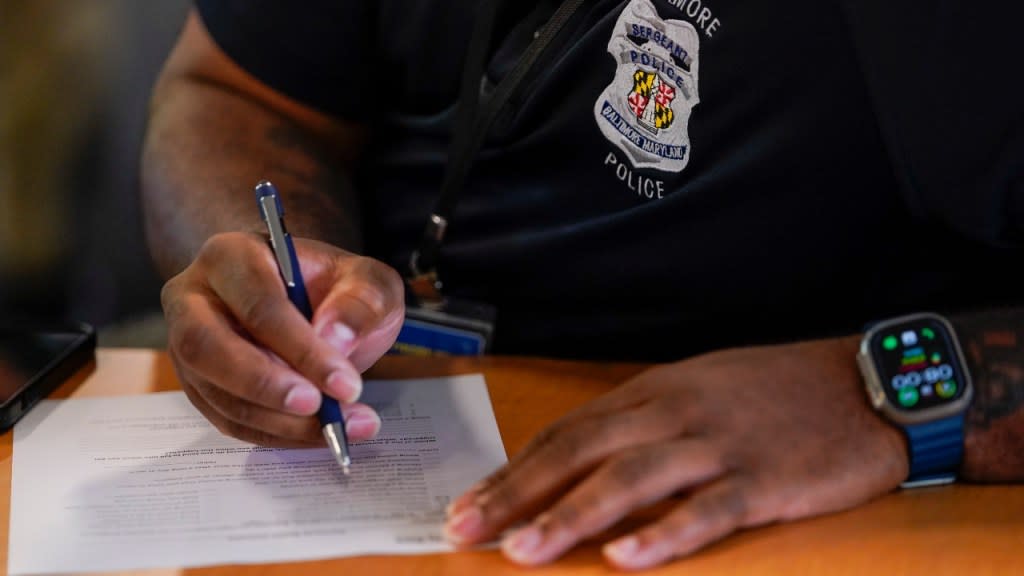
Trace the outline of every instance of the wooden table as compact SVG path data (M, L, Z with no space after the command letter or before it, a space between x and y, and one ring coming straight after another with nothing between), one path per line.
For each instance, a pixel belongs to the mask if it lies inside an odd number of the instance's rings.
M712 574L945 574L1024 574L1024 487L992 486L954 486L891 494L859 509L791 524L773 526L740 533L689 558L648 573L703 575ZM484 372L507 453L515 454L535 432L567 410L603 392L642 369L642 365L582 363L520 358L451 359L388 357L372 370L368 378L419 377ZM582 546L548 567L526 570L507 564L495 550L405 557L365 557L298 563L148 571L144 574L317 574L422 575L441 574L487 575L530 573L568 575L614 573L602 563L597 542ZM134 394L179 389L173 369L165 354L151 350L100 349L95 363L64 384L55 397L78 397ZM10 504L12 434L0 436L0 516L5 530L0 536L0 570L6 575L8 536Z

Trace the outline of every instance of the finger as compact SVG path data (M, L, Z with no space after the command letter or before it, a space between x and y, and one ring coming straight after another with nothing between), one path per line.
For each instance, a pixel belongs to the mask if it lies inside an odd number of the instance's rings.
M455 515L449 519L445 529L449 538L460 545L488 540L513 522L537 511L552 500L581 475L609 456L628 450L632 447L664 439L674 434L674 430L651 417L647 410L642 407L619 414L603 415L561 422L541 433L522 457L515 460L486 481L482 490L473 496L471 503L452 507Z
M632 534L606 544L602 551L607 560L618 568L634 570L652 567L674 558L686 555L727 535L743 524L747 513L747 497L744 484L732 479L717 482L698 490L684 503L658 521Z
M310 323L288 298L270 248L258 239L246 237L245 245L238 246L242 241L207 243L197 259L210 271L208 280L210 288L221 300L251 337L271 350L309 381L342 402L353 402L362 391L362 378L344 354L339 353L315 333Z
M173 351L168 352L175 366L182 389L193 406L221 433L226 434L223 423L226 419L205 400L194 387L190 377L186 376L187 372L178 367L178 362L175 360Z
M228 394L222 389L205 380L199 380L194 383L195 390L226 420L227 434L238 437L232 430L238 427L258 429L268 438L314 445L323 443L318 422L314 418L307 416L297 416L266 408ZM264 445L279 445L279 442L263 441Z
M530 441L512 460L509 464L477 483L450 504L447 511L449 517L454 515L473 502L484 492L492 486L505 481L507 475L524 461L533 457L537 450L550 443L553 435L557 434L561 427L570 426L575 422L601 418L606 416L622 414L634 410L643 409L653 412L649 418L661 418L663 423L666 417L679 425L660 428L666 432L662 437L679 436L670 432L679 432L683 430L683 424L686 420L686 414L662 409L660 405L650 404L651 396L626 384L579 407L562 417L560 421L534 437Z
M346 433L350 441L355 442L369 440L375 438L379 432L382 424L380 417L371 406L359 402L350 404L342 405L341 409L345 420Z
M240 336L233 328L221 309L217 308L211 300L216 296L192 291L181 294L165 288L163 294L165 314L167 318L169 346L180 364L207 381L214 383L233 396L261 406L303 416L314 414L320 405L321 397L319 389L291 368L273 361L271 357Z
M347 355L359 370L366 369L390 349L396 338L404 318L404 289L401 279L393 269L369 258L354 257L346 262L346 270L336 273L341 278L331 288L317 308L313 322L316 333L342 354Z
M188 386L183 386L196 406L223 434L261 445L280 447L311 447L324 445L322 433L316 419L277 412L229 395L220 388L192 374ZM380 427L380 419L372 408L364 404L356 403L342 406L348 436L353 441L366 440L376 435ZM184 368L183 373L187 374L188 370Z
M524 565L537 565L553 560L582 540L606 529L635 509L660 500L677 491L706 482L722 473L724 469L719 451L703 440L683 440L676 442L645 445L610 458L568 494L529 525L511 534L502 541L502 550L509 559Z
M510 462L479 482L450 504L448 510L449 517L459 514L465 508L481 500L488 501L492 492L514 481L516 476L522 474L521 470L526 468L527 473L541 461L551 459L547 454L562 452L574 454L582 459L581 466L598 457L597 453L590 457L576 449L593 449L598 447L597 443L586 443L585 439L604 428L602 423L615 415L608 412L590 412L576 411L567 415L533 437L523 449ZM634 416L631 412L627 412L617 420L621 424ZM571 481L571 477L563 481L567 482Z
M532 438L522 450L514 456L509 463L475 484L450 503L446 509L446 517L452 518L474 502L486 491L492 487L506 481L509 474L524 461L529 460L538 449L546 444L550 443L552 435L557 434L558 427L567 423L592 418L597 418L609 414L617 404L606 404L606 408L596 410L591 407L592 402L565 415L558 424L553 425ZM623 411L630 408L637 408L639 404L621 404Z
M279 447L290 446L315 446L323 443L317 431L316 420L309 416L299 416L271 410L231 395L187 367L182 367L178 373L188 384L183 387L200 410L223 434L264 445ZM259 442L248 429L260 431Z
M285 448L308 448L315 447L318 445L307 442L277 438L263 431L236 423L229 420L209 404L193 386L182 386L190 401L217 430L222 434L247 442L263 446L269 446Z

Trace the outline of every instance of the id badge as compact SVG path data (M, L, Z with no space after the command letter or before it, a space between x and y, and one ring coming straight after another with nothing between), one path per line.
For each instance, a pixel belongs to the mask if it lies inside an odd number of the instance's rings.
M407 306L404 324L389 354L419 355L423 356L438 355L483 355L489 350L494 330L495 309L490 305L462 300L446 299L443 306L427 307L411 304Z

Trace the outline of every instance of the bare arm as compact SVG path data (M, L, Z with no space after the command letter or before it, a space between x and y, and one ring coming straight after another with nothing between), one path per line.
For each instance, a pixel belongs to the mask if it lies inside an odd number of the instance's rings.
M262 230L251 191L260 179L270 179L281 189L286 200L289 226L294 235L317 239L356 251L360 241L357 206L348 175L362 142L364 131L359 125L343 122L291 100L256 80L226 56L213 41L193 9L154 90L142 159L142 188L147 240L158 269L165 278L176 274L193 261L205 241L217 232Z
M153 258L167 279L160 296L168 326L168 350L183 388L193 404L222 432L259 444L307 446L323 442L315 415L325 394L342 401L350 440L372 437L381 422L371 407L355 403L362 389L361 373L392 346L404 316L403 285L397 272L381 262L350 252L359 249L359 216L348 176L364 136L362 127L340 121L283 96L243 71L215 45L193 10L157 84L142 157L142 187L147 236ZM311 323L288 299L256 209L253 188L262 179L272 180L283 193L288 223L314 312Z

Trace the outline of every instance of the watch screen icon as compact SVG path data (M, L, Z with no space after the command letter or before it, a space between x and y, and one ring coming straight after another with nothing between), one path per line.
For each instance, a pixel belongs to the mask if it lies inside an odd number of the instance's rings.
M919 399L919 394L917 389L911 386L902 388L899 390L898 397L899 403L903 406L908 408L916 405Z
M890 351L895 350L898 346L899 342L896 336L890 335L885 337L882 343L884 349Z
M951 380L939 382L936 386L936 393L943 398L951 398L956 394L957 388L956 381Z
M917 343L918 339L916 333L911 330L907 330L901 333L901 340L904 346L913 346Z

